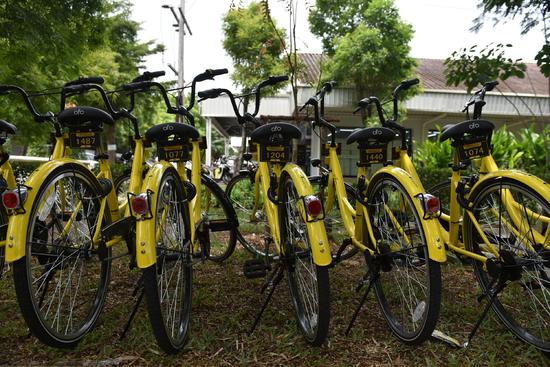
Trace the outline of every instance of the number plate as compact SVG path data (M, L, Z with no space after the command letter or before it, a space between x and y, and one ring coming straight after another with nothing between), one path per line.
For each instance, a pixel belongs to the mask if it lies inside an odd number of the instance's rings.
M261 148L260 160L264 162L269 162L273 163L286 162L290 160L290 147L286 146L265 146Z
M483 139L469 141L464 143L464 144L457 147L458 148L459 156L462 161L467 160L479 158L489 155L489 150L486 138L481 138Z
M365 148L360 149L360 164L375 164L385 162L387 159L387 144L382 144L380 145L371 145Z
M100 132L69 132L69 138L70 146L74 148L91 149L99 147L100 143Z
M181 145L158 146L158 159L173 162L180 162L189 160L189 149L187 145L179 144Z

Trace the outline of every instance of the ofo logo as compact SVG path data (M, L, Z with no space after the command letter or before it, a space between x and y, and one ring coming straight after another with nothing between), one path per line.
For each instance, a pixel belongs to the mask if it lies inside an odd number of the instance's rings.
M165 125L167 126L163 126L162 129L164 131L169 131L174 130L174 127L171 125Z
M283 129L279 126L275 126L271 127L271 132L279 132Z
M475 122L474 122L470 124L469 127L470 130L476 129L480 127L480 124Z
M73 114L76 116L80 115L84 115L85 113L85 111L81 109L77 109L75 110L74 110Z
M377 129L373 131L373 135L382 135L382 131L378 129Z

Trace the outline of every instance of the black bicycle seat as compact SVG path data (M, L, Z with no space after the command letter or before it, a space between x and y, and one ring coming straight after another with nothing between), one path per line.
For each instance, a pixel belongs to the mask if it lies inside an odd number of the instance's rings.
M103 123L110 125L114 125L114 119L110 114L100 109L93 107L79 106L63 110L58 117L58 121L63 125L70 128L85 128L96 129L100 128Z
M375 127L373 128L365 128L357 129L349 135L346 141L346 144L351 144L357 142L360 144L368 143L369 141L381 143L387 143L395 139L396 133L391 129L383 127Z
M301 139L302 133L296 126L289 123L277 122L279 123L272 123L261 126L253 130L250 135L251 140L256 143L263 145L283 145L289 143L293 139Z
M494 124L486 120L469 120L454 124L450 124L446 125L442 128L442 132L440 136L440 141L442 142L448 139L458 140L462 138L466 134L477 136L485 136L491 133L494 129Z
M173 135L177 137L182 141L186 141L190 139L196 139L200 137L198 130L192 126L187 124L174 122L158 124L148 129L145 135L146 139L152 142L167 141L169 137Z

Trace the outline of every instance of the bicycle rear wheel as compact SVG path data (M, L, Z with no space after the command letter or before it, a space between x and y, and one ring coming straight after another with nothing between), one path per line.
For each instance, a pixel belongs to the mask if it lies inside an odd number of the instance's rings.
M226 193L228 198L236 213L239 223L239 227L237 230L237 237L243 246L252 254L261 257L267 256L272 257L276 255L276 251L275 246L271 243L266 252L266 241L270 239L270 230L264 210L264 199L262 190L256 194L253 172L252 174L246 173L242 173L232 178L226 188ZM255 195L258 194L259 199L255 203Z
M150 320L155 337L160 347L167 353L174 353L178 351L184 346L187 339L191 308L192 290L192 263L190 247L189 218L188 203L184 201L183 189L179 176L175 170L169 169L164 174L158 189L157 206L154 210L155 231L158 235L156 246L156 263L148 268L143 269L143 279Z
M324 342L328 333L330 314L329 289L329 275L327 266L319 266L314 263L308 236L306 223L302 217L300 207L304 203L297 193L293 181L287 176L281 179L281 189L279 197L281 202L280 209L280 236L285 258L290 292L296 314L299 327L309 343L318 346Z
M440 306L441 276L439 263L429 259L426 238L421 223L421 216L414 205L413 200L401 183L391 176L380 176L368 186L368 210L376 241L376 255L379 259L381 268L378 280L374 283L377 299L384 317L394 334L405 343L419 344L431 335L437 322ZM373 266L372 260L367 255L367 266Z
M7 268L5 265L5 246L0 246L0 279L2 278L5 272L7 272ZM6 228L2 229L3 237L0 239L5 240L5 232L7 228L7 224L8 223L7 216L5 212L4 208L0 208L0 226L5 227L6 227Z
M202 197L201 202L202 213L208 215L209 225L209 230L210 250L209 259L218 262L222 262L228 258L233 253L236 246L238 228L236 221L236 215L226 195L216 182L202 174L201 179L203 186L201 193Z
M13 271L16 294L22 313L31 332L44 343L54 347L74 347L78 342L94 325L102 309L107 291L110 275L110 249L92 244L92 237L99 222L106 226L110 221L108 207L104 212L103 218L99 217L102 192L97 181L89 171L78 165L66 165L50 174L41 186L37 188L37 195L30 213L30 220L27 229L27 243L25 256L14 263Z
M470 200L473 204L471 211L482 230L484 235L498 252L498 257L490 251L467 214L464 219L464 227L465 245L468 250L487 257L490 263L486 265L480 262L474 262L474 272L483 292L489 291L500 274L511 278L493 303L493 309L504 325L520 339L545 352L550 353L550 204L535 189L515 180L509 179L496 179L488 182L472 193ZM508 259L505 263L509 272L502 273L490 265L494 263L501 264L501 259Z
M331 252L334 256L340 248L344 239L350 237L343 223L337 198L335 197L333 205L330 211L327 211L328 203L328 197L327 186L324 184L321 176L313 176L309 178L315 195L320 198L325 209L325 217L324 222L331 248ZM356 247L350 244L342 253L339 260L346 260L357 254L358 250ZM356 201L355 191L351 185L345 184L347 198L351 205L355 208L355 199Z

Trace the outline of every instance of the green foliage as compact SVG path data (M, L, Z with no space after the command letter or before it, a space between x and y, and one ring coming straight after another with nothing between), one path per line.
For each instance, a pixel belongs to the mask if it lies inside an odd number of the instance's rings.
M336 40L334 55L329 58L326 65L326 78L336 80L342 85L354 85L359 97L371 95L384 96L398 83L411 75L416 64L414 59L409 56L410 48L409 43L412 39L413 31L411 25L402 21L392 0L371 0L361 14L360 19L349 32ZM344 11L348 9L342 5Z
M550 176L549 168L546 164L547 157L550 153L547 149L550 145L550 126L546 126L542 132L537 132L534 126L520 129L514 132L509 131L505 125L493 132L492 141L492 155L501 169L519 169L548 180ZM437 176L443 179L451 175L447 164L452 163L452 148L448 140L442 143L438 141L427 140L417 145L414 151L414 160L421 177Z
M162 46L152 47L152 42L138 43L137 33L140 27L137 22L130 20L130 4L128 0L34 0L32 1L13 1L0 3L0 75L2 84L16 84L30 91L59 87L67 81L82 76L100 75L106 77L104 87L111 90L120 84L128 82L139 73L138 66L145 56L160 51ZM32 144L37 145L47 143L51 126L35 124L19 96L0 97L0 106L1 116L16 125L19 131L14 140L24 145ZM137 107L135 113L142 120L152 122L158 115L153 106L157 107L152 99L145 98ZM59 95L53 95L37 98L33 101L41 112L50 111L59 112ZM73 102L96 104L102 106L97 95L90 95L85 98L74 98ZM120 106L127 105L127 98L113 94L113 101Z
M363 23L363 14L369 6L371 0L316 0L314 8L310 11L309 18L312 33L316 35L322 39L323 47L324 51L331 57L335 52L335 47L339 40L347 34L353 32L359 25Z
M274 29L267 24L265 13L265 5L253 1L248 7L232 7L224 17L222 26L225 38L223 44L225 50L233 60L235 70L231 77L235 84L241 87L245 90L249 90L258 83L270 76L284 74L285 70L285 64L281 57L284 46L277 32L285 38L285 31L281 28ZM281 87L280 83L277 89Z
M490 44L479 50L477 45L455 51L445 61L446 68L445 73L447 85L451 85L458 86L461 82L467 86L468 93L480 83L498 79L505 80L512 76L523 78L525 74L526 66L520 59L514 60L505 56L505 49L513 46L510 44L498 44L494 47Z
M474 24L472 30L477 32L484 24L489 15L494 24L504 21L508 19L521 18L521 33L526 34L542 22L545 42L535 57L542 73L546 76L550 76L550 27L548 15L550 11L550 2L547 0L480 0L478 7L483 11L480 16L474 20Z

